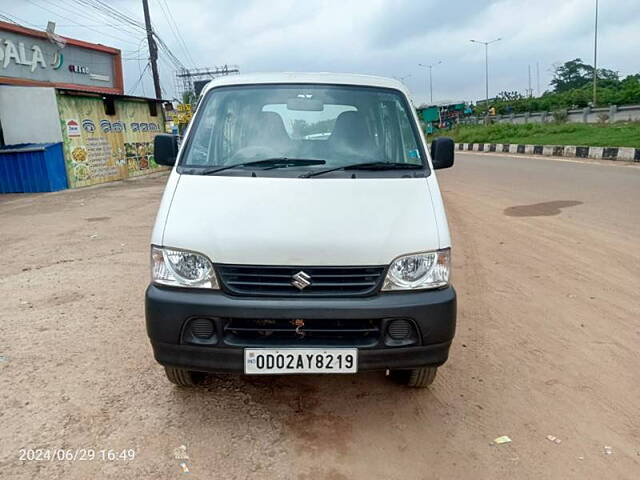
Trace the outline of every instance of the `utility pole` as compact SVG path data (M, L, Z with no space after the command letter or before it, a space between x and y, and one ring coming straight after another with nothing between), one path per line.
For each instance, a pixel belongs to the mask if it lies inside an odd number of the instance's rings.
M531 74L531 66L532 65L528 64L528 95L530 99L533 95L532 96L533 89L532 91Z
M598 0L595 0L595 17L594 40L594 55L593 78L593 107L596 107L597 103L597 52L598 30Z
M486 41L470 40L471 42L485 45L485 93L487 113L486 115L488 118L489 110L489 84L488 61L488 46L491 44L501 40L501 38L497 38L490 41Z
M537 88L536 89L538 98L540 95L541 97L540 84L540 78L539 63L537 60L536 65L536 84Z
M149 59L151 66L155 91L155 95L157 99L161 99L162 95L160 85L157 63L157 46L153 36L153 32L150 19L148 0L142 0L143 6L149 52L150 56Z
M433 99L432 78L432 69L433 67L442 63L442 61L438 61L437 63L428 65L426 64L419 64L419 66L428 68L428 87L430 94L430 103L433 104Z

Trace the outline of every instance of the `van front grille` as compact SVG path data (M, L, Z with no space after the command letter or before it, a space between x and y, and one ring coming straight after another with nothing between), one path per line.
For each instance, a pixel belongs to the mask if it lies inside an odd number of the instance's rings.
M226 292L234 295L251 296L292 296L296 297L307 296L363 296L370 295L378 291L383 278L385 267L381 266L366 267L307 267L273 266L221 265L215 265L223 288Z
M296 320L282 319L226 319L224 327L224 343L233 346L306 346L312 345L370 347L377 344L381 334L380 321L372 319L300 319Z

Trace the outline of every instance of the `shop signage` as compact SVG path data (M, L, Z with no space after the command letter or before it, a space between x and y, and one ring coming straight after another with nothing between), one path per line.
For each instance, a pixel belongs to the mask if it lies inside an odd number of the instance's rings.
M129 130L133 132L157 132L161 131L161 127L159 123L151 122L132 122L128 124L121 120L112 122L106 119L101 119L98 123L100 130L104 133L116 133L125 132ZM96 124L91 118L86 118L79 122L75 119L68 119L66 122L68 137L81 136L80 125L85 132L90 133L96 132Z
M38 67L47 68L41 48L37 45L31 45L28 55L24 42L15 43L9 39L7 39L0 43L0 60L2 63L2 68L6 69L12 61L16 65L25 66L29 68L31 72L34 72Z
M74 84L84 86L108 87L115 88L114 54L84 47L73 45L69 42L62 48L57 44L46 39L6 29L0 26L0 83L2 83L2 77L55 83Z
M88 67L84 66L70 64L68 68L70 72L82 74L89 74L89 70Z

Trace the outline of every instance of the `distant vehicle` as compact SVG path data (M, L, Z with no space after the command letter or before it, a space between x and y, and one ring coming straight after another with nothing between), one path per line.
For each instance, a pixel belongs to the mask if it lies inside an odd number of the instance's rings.
M433 170L453 166L454 147L451 139L437 138L429 154L405 86L396 80L368 76L339 74L272 74L228 76L211 81L205 88L196 113L178 150L176 136L164 134L155 137L155 162L173 167L161 202L151 240L151 283L146 292L146 324L156 360L165 367L167 378L178 385L196 385L207 372L247 374L348 374L372 370L388 371L395 379L412 387L425 387L434 380L438 366L446 361L455 330L456 294L450 282L451 241L439 186Z
M317 133L305 135L304 139L307 140L324 140L331 136L331 132L325 132L321 133Z

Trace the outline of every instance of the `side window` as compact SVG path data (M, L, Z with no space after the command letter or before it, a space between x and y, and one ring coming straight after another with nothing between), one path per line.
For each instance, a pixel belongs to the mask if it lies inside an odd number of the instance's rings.
M203 116L200 120L194 133L193 142L191 149L189 164L202 166L225 163L246 143L245 138L247 134L247 119L241 102L234 100L209 105L203 111Z
M209 159L213 153L214 129L216 121L215 113L218 108L207 108L202 112L204 116L200 118L198 124L193 126L197 127L193 137L189 159L189 164L203 166L212 163Z
M368 123L373 127L374 138L383 161L406 163L421 163L419 152L406 108L398 99L387 99L383 98L377 102L367 118Z
M393 151L393 140L392 123L391 114L389 106L389 102L381 102L380 109L382 128L382 138L381 138L385 160L388 161L395 161Z
M413 130L410 124L410 113L405 110L404 106L396 101L402 144L402 153L404 161L408 163L419 163L421 159Z
M226 106L227 112L222 121L220 127L220 149L216 152L218 159L224 161L233 155L240 147L242 135L242 127L240 105L235 101L231 101ZM221 163L219 160L214 163Z
M383 132L383 141L384 153L387 161L394 162L403 162L404 160L402 154L402 146L400 143L400 131L399 133L397 102L395 101L383 101L381 104L381 108Z

